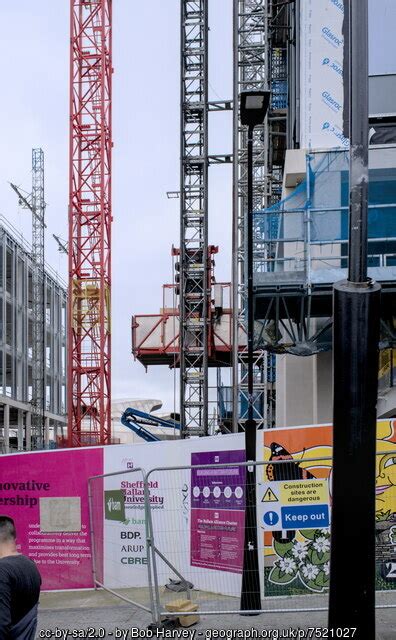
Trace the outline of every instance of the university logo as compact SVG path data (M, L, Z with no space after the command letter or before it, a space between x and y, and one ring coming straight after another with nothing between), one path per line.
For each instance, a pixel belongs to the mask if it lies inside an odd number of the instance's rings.
M126 465L125 466L127 470L131 470L134 468L134 464L132 459L130 458L123 458L121 462L122 465Z

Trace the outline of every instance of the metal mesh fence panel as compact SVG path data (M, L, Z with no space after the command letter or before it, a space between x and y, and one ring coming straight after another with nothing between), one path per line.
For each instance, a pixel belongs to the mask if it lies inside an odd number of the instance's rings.
M235 463L194 466L187 468L155 469L148 473L148 483L160 484L164 497L164 508L159 512L151 508L155 553L154 564L160 604L159 608L163 610L177 597L178 589L199 606L200 612L212 613L240 611L245 525L246 463L236 461ZM327 577L329 550L328 480L320 480L322 507L327 519L315 530L303 528L303 521L299 525L304 532L290 528L282 530L280 499L277 483L269 480L266 473L268 463L256 463L256 478L258 538L257 542L263 611L327 610ZM290 461L276 462L284 470L280 475L285 480L290 477L291 482L285 482L291 492L296 485L304 483L307 488L311 482L306 480L299 481L290 471Z
M152 612L154 621L159 621L161 615L168 615L175 602L186 599L197 605L201 614L239 613L240 609L245 533L246 466L241 451L191 453L192 466L156 468L146 474L140 469L107 474L89 479L89 489L94 578L96 586L104 588L130 603ZM297 461L274 453L271 459L256 463L257 544L261 590L261 611L285 613L317 611L327 611L329 580L331 492L331 457L305 458ZM377 608L396 607L396 456L392 445L377 454L376 528L377 538ZM364 560L354 557L351 548L351 589L353 589L353 564ZM213 464L205 464L209 459L218 461ZM179 615L193 615L182 610Z
M231 466L202 467L152 470L148 475L148 484L160 484L164 498L164 508L160 511L150 505L155 549L154 567L156 572L156 579L162 610L173 600L186 597L199 605L200 611L239 610L243 554L245 490L245 469L243 465L236 464Z
M264 546L262 579L263 583L263 609L273 611L304 611L327 610L328 602L330 545L330 492L326 459L307 458L302 466L279 451L272 451L272 459L258 466L258 508L260 515L259 524ZM327 470L319 477L313 470L323 466Z
M240 612L241 579L243 563L246 481L246 463L233 463L150 470L147 477L148 486L161 486L163 501L160 509L154 504L149 504L154 548L153 565L158 610L165 611L173 600L186 597L198 605L201 613ZM331 489L331 458L305 458L303 466L289 460L270 460L256 464L256 476L258 548L262 605L263 612L327 611L329 581ZM381 469L391 468L392 453L378 453L377 500L382 490L389 492L386 497L386 510L381 512L377 503L377 608L396 606L396 582L392 577L396 571L395 553L396 549L395 522L392 515L396 509L396 488L393 484L381 485ZM353 562L363 561L354 557L351 549L351 588L353 588ZM311 471L320 467L327 470L317 478Z
M120 598L145 610L152 611L152 601L150 559L147 549L148 526L146 517L145 476L142 469L131 470L106 474L89 479L89 493L93 556L93 570L95 586L107 590Z

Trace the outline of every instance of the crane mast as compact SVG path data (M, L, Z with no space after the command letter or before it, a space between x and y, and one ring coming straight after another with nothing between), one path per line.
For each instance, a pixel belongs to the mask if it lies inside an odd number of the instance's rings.
M204 436L208 431L208 329L210 309L210 261L208 257L208 49L208 0L181 0L181 147L180 276L180 392L181 436L186 437L193 435Z
M110 321L111 255L111 214L112 90L112 0L71 0L70 112L69 231L68 253L69 261L68 351L68 446L76 447L93 444L109 444L111 440L111 344Z
M31 341L32 349L31 382L31 415L31 441L32 449L43 449L45 441L46 380L46 314L45 277L45 211L46 205L45 201L44 174L44 151L40 148L33 148L32 153L32 190L30 194L26 194L17 186L11 183L11 187L18 196L20 207L30 210L32 217L32 246L31 259L32 263L31 278L32 285L30 290L32 315L32 326Z
M42 448L44 443L45 419L44 415L46 400L46 360L45 345L46 319L45 315L44 234L45 225L44 221L45 213L44 184L44 153L42 149L32 149L32 194L31 199L33 212L32 221L32 348L32 448Z

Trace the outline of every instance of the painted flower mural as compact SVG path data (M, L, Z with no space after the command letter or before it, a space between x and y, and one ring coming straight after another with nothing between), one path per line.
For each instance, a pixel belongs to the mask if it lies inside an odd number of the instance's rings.
M307 543L303 542L295 541L293 545L292 552L293 556L299 560L300 561L301 561L305 558L308 553Z
M268 578L269 582L275 585L282 585L300 582L311 591L320 593L326 590L329 585L330 534L328 530L322 529L318 530L307 530L299 531L295 539L291 541L274 541L274 550L278 558L274 563Z

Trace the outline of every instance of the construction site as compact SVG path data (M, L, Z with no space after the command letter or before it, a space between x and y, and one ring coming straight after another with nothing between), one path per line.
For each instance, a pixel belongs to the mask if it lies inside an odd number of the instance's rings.
M174 236L172 246L162 245L163 257L169 256L167 284L152 293L145 309L135 296L130 309L132 332L123 351L147 368L166 367L170 374L161 373L156 397L173 396L162 415L181 437L241 431L247 415L245 226L247 190L247 132L238 117L238 97L243 90L270 89L272 99L264 125L254 130L254 175L255 417L260 428L331 422L331 288L347 266L347 193L345 189L348 161L344 143L327 129L307 127L301 108L307 89L301 82L302 67L300 53L304 14L294 3L250 1L226 9L230 48L225 62L230 81L227 96L214 99L210 80L211 58L209 9L205 2L185 2L179 56L181 75L180 186L159 195L171 201L175 229L178 213L180 234ZM111 262L112 80L113 74L111 12L102 2L76 2L71 45L68 239L46 237L44 152L39 148L32 151L32 186L14 187L16 200L32 217L32 237L23 247L4 216L1 252L2 340L1 353L1 445L4 452L63 446L106 445L120 440L112 428L111 357ZM393 417L396 412L392 383L394 335L392 297L396 265L396 228L393 223L396 164L393 109L394 77L388 74L370 76L370 124L374 132L370 154L371 183L369 248L371 272L390 295L384 298L380 416ZM227 187L222 208L228 244L213 245L209 236L210 214L218 204L218 186L214 186L215 204L210 208L211 187L218 171ZM56 244L68 265L68 274L54 277L45 265L45 242ZM217 144L219 120L227 149L220 154L210 139L211 131ZM217 281L216 261L227 276L227 282ZM144 400L138 387L130 385L129 396ZM223 7L213 15L217 27ZM135 421L130 422L139 432L141 417ZM177 67L168 75L177 77Z
M5 144L13 146L10 160L1 163L3 204L0 219L0 502L26 536L21 548L40 565L45 591L91 589L112 598L104 607L126 602L159 624L164 615L208 616L209 629L216 616L240 613L239 594L255 590L245 585L247 526L255 527L260 583L244 611L265 612L272 625L278 611L286 613L291 626L308 626L308 612L323 625L322 612L328 612L334 370L333 347L333 285L347 279L351 267L349 217L350 142L344 125L348 83L344 0L173 0L138 3L121 0L40 0L37 15L31 17L26 0L19 9L4 9L9 63L27 86L9 85L2 120L10 122ZM377 414L376 591L386 639L396 633L396 474L389 467L396 464L396 53L390 27L396 19L394 2L381 0L381 11L369 0L367 276L381 287ZM321 482L321 535L314 520L297 531L283 521L282 481L306 483ZM64 547L72 534L85 552L78 559L44 556L39 545L55 532ZM14 483L33 477L51 488L37 490L37 502L25 517ZM262 120L254 127L244 121L242 96L269 98ZM236 529L209 540L201 530L221 514ZM190 604L171 607L169 576L178 581ZM254 458L249 457L245 432L254 420ZM257 507L257 523L243 520L251 498ZM294 548L311 549L306 571ZM254 467L255 497L249 498L250 459ZM212 481L222 463L225 481ZM59 601L47 594L48 612ZM18 51L28 35L29 51Z

